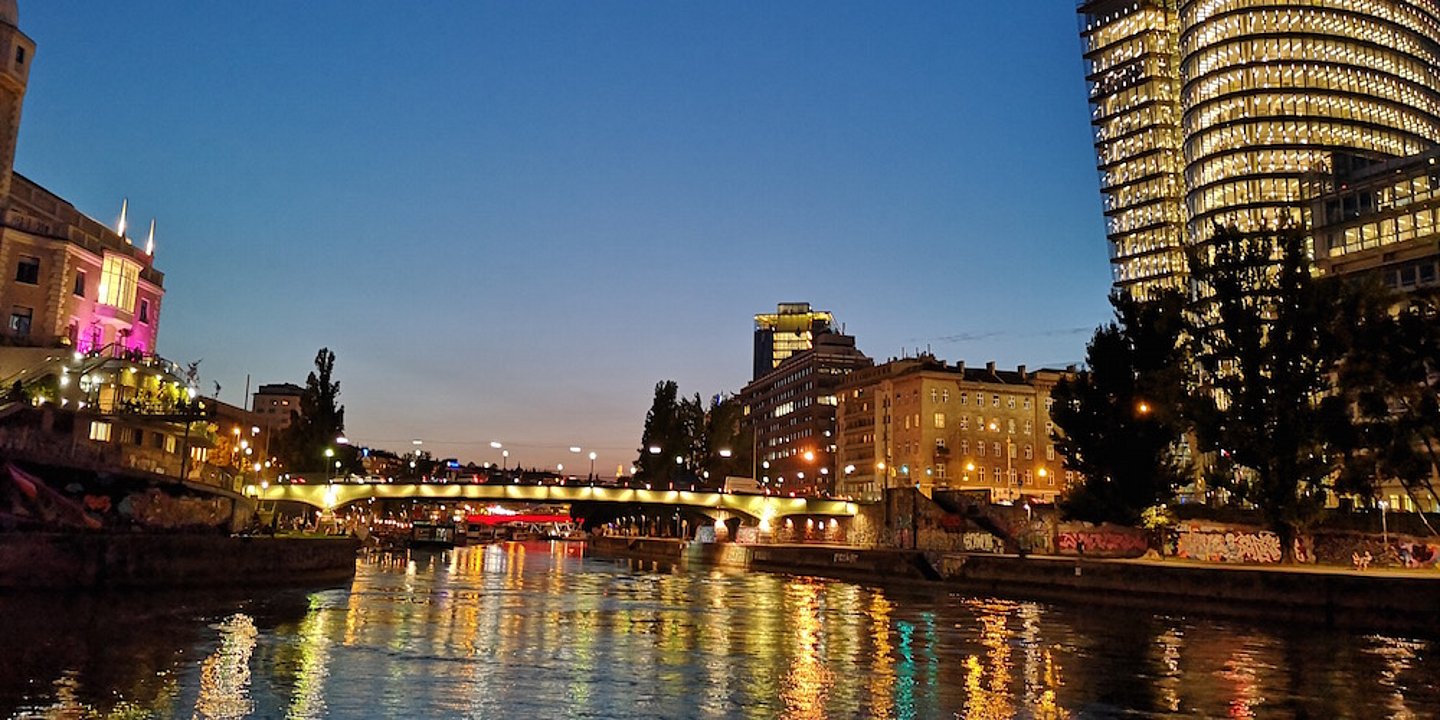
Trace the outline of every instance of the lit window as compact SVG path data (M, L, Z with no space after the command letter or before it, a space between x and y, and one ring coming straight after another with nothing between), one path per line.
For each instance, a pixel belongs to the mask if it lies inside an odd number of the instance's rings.
M104 259L99 297L101 303L129 312L134 310L140 266L132 260L117 255L109 254Z
M89 439L94 441L103 442L108 442L111 440L112 426L109 422L92 421L90 426Z
M945 429L945 413L938 412L934 414L934 428L939 429Z

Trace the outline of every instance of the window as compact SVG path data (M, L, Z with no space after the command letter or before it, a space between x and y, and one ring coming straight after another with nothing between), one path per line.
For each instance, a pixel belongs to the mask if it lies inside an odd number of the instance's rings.
M945 429L945 414L941 412L936 412L933 419L934 423L934 428L939 429Z
M1033 430L1033 421L1027 419L1024 424L1024 433L1028 435L1032 434Z
M38 284L39 279L40 259L30 256L21 256L18 262L15 280L19 282L33 285Z
M1031 400L1028 396L1023 399L1023 410L1031 410Z
M1047 445L1045 454L1047 460L1055 460L1055 450L1054 446Z
M130 435L131 443L138 446L143 445L144 437L145 434L143 430L136 428L129 433Z
M1046 431L1047 437L1053 436L1054 432L1054 423L1051 421L1046 421Z
M135 299L138 283L140 267L138 263L118 255L107 255L104 259L98 300L102 303L130 312L134 309Z
M1028 486L1033 483L1033 474L1031 469L1025 469L1023 476L1024 484Z
M998 466L993 469L993 482L997 485L1003 484L1002 469Z
M73 295L80 297L86 297L86 292L85 288L86 280L86 273L82 271L77 271L75 277L73 289Z
M931 387L930 390L930 397L932 403L938 402L938 389Z
M962 439L960 442L960 450L962 454L969 455L969 446L968 439Z
M947 473L946 471L947 465L941 464L935 467L935 477L940 480L945 480L947 477Z
M173 454L177 452L177 442L175 436L165 435L165 444L164 448L165 452Z
M112 426L109 422L92 421L90 427L89 439L93 441L104 442L109 442L111 438Z
M941 403L948 403L949 399L949 393L948 389L943 389L941 392Z
M944 450L948 447L944 438L936 438L935 440L936 450Z
M997 457L1001 457L1001 451L999 442L992 442L992 448L993 454Z
M17 337L26 337L30 334L33 316L33 309L27 307L13 306L9 326L10 335Z
M1015 409L1016 405L1016 401L1014 395L1006 397L1008 409Z
M23 46L17 46L16 48L15 61L15 65L20 66L26 62L26 48Z
M968 392L961 392L959 398L960 396L960 404L964 405L968 404Z
M1027 443L1024 447L1024 457L1027 461L1033 459L1034 452L1033 451L1033 446Z
M977 453L979 457L986 457L986 444L982 441L977 444Z
M138 317L138 321L142 323L149 323L149 303L148 299L141 299L139 304Z
M1016 426L1014 419L1008 419L1007 422L1007 432L1014 435Z
M968 430L969 421L967 416L961 415L959 418L959 430Z
M992 396L992 407L1000 407L1000 397L997 393Z

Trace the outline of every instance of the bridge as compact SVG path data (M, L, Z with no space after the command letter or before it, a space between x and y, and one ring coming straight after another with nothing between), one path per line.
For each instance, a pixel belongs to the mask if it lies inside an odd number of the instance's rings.
M443 501L480 500L537 503L592 503L661 505L692 508L714 517L744 515L765 523L790 516L854 517L858 509L854 502L832 499L674 490L651 490L586 486L572 486L408 483L404 484L380 483L345 484L247 486L246 494L261 501L291 501L330 511L352 503L371 499Z

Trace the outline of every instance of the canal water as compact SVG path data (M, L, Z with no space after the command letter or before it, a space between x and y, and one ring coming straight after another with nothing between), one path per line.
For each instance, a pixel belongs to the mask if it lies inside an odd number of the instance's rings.
M361 560L352 586L334 589L270 591L238 597L171 594L0 597L0 717L317 718L1042 718L1175 717L1440 718L1440 644L1432 640L1116 609L970 597L935 588L878 588L837 581L701 568L670 570L584 556L581 543L504 543L445 552L371 555Z

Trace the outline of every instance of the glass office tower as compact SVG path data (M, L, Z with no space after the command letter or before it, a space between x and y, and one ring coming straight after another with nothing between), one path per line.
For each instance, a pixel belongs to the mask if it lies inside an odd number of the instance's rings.
M1440 0L1083 0L1079 7L1094 117L1097 153L1117 287L1143 297L1150 288L1184 281L1178 252L1184 244L1203 244L1220 224L1247 231L1292 227L1309 228L1310 179L1330 172L1333 153L1376 160L1419 154L1440 144ZM1138 221L1116 222L1140 209L1157 224L1134 229ZM1181 176L1168 197L1159 195L1177 165ZM1181 214L1182 231L1168 232L1173 210ZM1172 89L1179 101L1167 101Z

